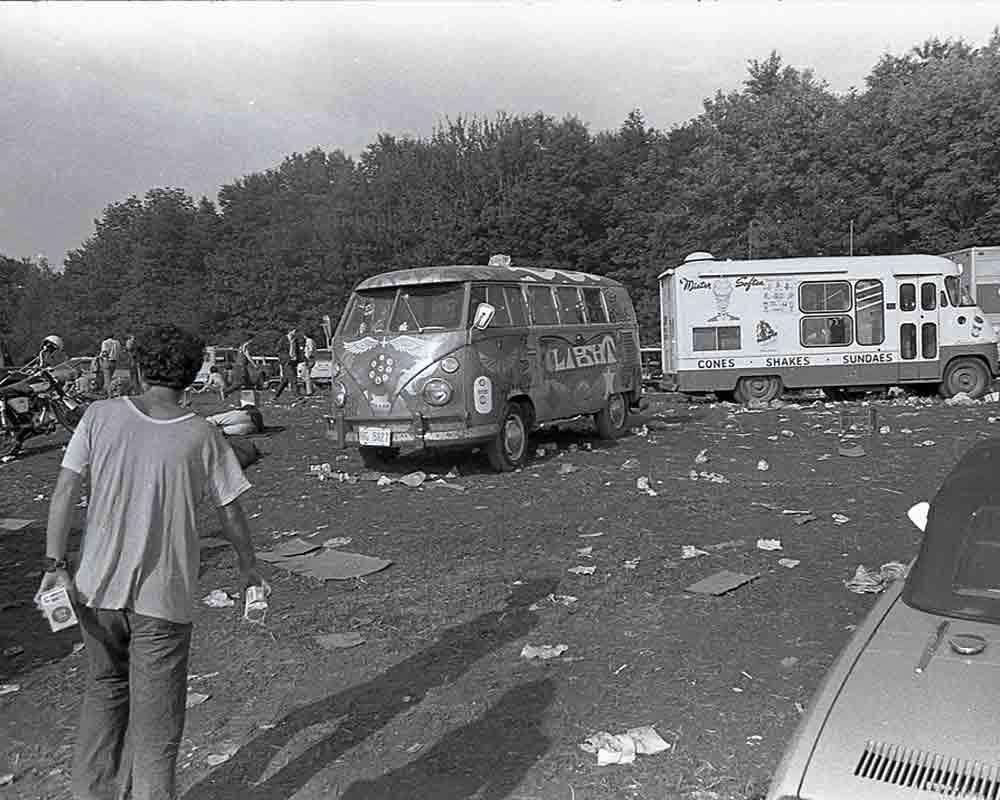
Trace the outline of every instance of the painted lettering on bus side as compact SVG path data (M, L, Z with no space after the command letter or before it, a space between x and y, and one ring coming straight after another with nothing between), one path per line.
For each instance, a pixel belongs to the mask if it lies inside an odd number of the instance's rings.
M618 362L614 337L607 333L597 342L581 345L563 347L555 346L545 352L545 364L548 372L560 372L576 369L613 364Z
M843 363L848 364L862 364L885 363L893 362L894 358L892 353L853 353L843 355Z
M810 365L810 356L785 356L783 357L769 357L765 359L765 367L801 367Z
M682 289L685 291L692 291L702 289L710 289L710 283L705 280L695 280L684 277L681 277L680 280Z
M715 359L699 359L697 362L697 368L702 369L724 369L735 368L736 364L735 359L731 358L719 358Z

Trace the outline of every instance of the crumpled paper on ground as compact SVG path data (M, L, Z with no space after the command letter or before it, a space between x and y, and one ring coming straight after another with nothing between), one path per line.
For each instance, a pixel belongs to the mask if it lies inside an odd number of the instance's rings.
M219 589L215 589L203 598L202 602L209 607L217 608L230 607L235 605L235 601L223 590Z
M542 645L538 646L525 644L521 652L521 657L528 659L536 659L546 660L558 657L563 653L568 650L568 645L563 644L553 645Z
M858 566L853 577L844 582L847 589L857 594L870 593L880 593L893 581L905 577L908 571L908 565L894 561L883 564L878 571L869 570L862 565Z
M663 740L651 725L629 729L623 734L612 734L603 730L592 735L579 745L583 751L596 754L598 766L633 763L637 754L654 754L662 752L670 748L669 744Z

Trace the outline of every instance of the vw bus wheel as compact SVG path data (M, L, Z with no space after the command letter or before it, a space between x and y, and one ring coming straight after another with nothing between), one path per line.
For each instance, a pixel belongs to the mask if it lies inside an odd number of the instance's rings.
M361 446L359 451L363 465L368 469L378 469L397 458L399 454L399 448L387 447L379 447Z
M768 403L780 397L783 388L780 378L776 376L753 376L742 378L738 381L735 393L736 397L741 403L748 404L753 401L763 403Z
M621 393L610 395L606 407L595 414L595 422L599 437L603 439L614 439L620 437L625 431L628 424L628 403L625 395Z
M526 461L528 449L528 434L529 430L524 409L519 403L508 403L501 421L499 430L495 437L487 443L485 450L491 466L498 472L511 471L521 467Z
M965 357L956 359L948 364L940 390L941 394L947 398L952 397L959 393L963 392L972 398L979 398L988 391L991 377L984 363L978 359Z

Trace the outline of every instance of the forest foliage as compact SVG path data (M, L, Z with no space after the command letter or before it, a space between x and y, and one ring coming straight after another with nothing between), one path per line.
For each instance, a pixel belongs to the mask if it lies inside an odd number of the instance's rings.
M544 114L449 118L426 140L382 134L356 158L319 149L289 155L275 167L221 187L216 201L196 200L179 188L155 188L107 206L85 243L67 254L63 269L0 256L0 332L14 352L26 356L46 332L61 333L74 353L90 353L109 332L121 336L143 324L170 321L196 328L211 343L234 343L251 334L270 340L293 323L317 331L322 314L338 317L355 283L387 269L450 263L485 263L492 253L509 253L517 264L571 268L613 276L629 286L647 340L657 336L657 275L697 249L732 258L911 252L939 253L972 245L1000 244L1000 31L984 47L933 39L901 56L887 54L872 68L864 88L836 94L810 71L785 65L778 54L750 62L742 89L705 99L702 114L665 132L648 127L639 109L630 113L617 131L593 133L576 117L557 119Z

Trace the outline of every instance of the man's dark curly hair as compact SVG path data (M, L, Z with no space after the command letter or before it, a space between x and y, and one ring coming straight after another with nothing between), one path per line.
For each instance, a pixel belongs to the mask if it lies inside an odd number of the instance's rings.
M192 384L203 362L204 341L197 335L173 325L163 325L140 331L136 336L136 354L143 381L150 385L163 386L177 390L183 390Z

